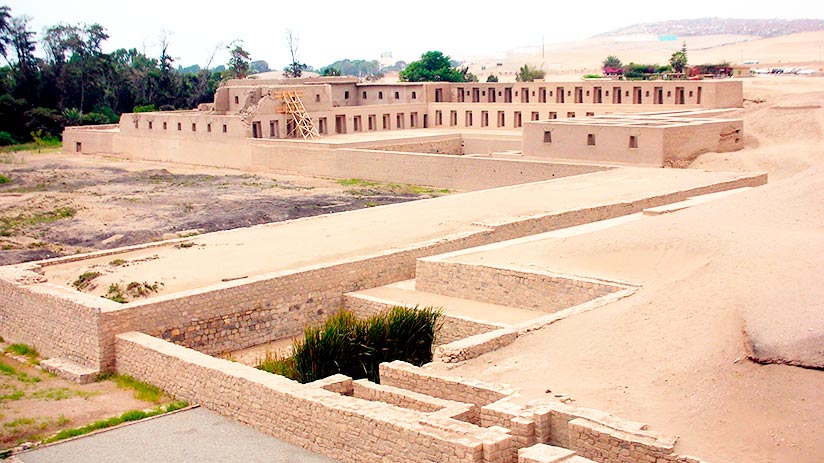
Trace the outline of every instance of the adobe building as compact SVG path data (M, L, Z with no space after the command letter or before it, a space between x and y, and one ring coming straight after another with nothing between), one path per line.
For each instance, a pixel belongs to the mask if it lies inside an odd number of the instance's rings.
M710 115L703 112L689 112L686 116L676 113L609 116L598 116L581 119L570 119L529 122L524 126L523 143L523 155L532 157L545 158L567 162L586 162L678 167L689 163L697 156L706 152L728 152L743 149L743 121L739 119L727 119L695 116Z
M202 105L197 110L123 114L119 125L66 128L63 145L73 151L87 153L109 153L154 160L159 152L174 153L176 162L244 168L283 152L286 146L277 141L332 138L336 135L432 128L455 132L481 132L489 129L520 131L528 121L549 121L605 115L716 109L743 107L742 82L733 80L691 81L607 81L500 83L359 83L353 78L316 78L291 82L253 79L231 80L217 90L214 103ZM511 138L494 144L488 140L481 151L520 150L522 143ZM598 160L588 156L571 155L562 157L592 161ZM564 125L564 130L577 130L578 124ZM620 161L633 163L631 156ZM646 166L663 164L645 161ZM300 144L304 147L320 145Z

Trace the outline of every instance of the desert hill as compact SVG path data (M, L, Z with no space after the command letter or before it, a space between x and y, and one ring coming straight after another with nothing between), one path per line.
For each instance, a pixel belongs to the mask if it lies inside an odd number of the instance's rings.
M675 20L638 24L609 31L598 35L597 37L609 37L647 34L660 36L673 35L689 37L695 36L718 35L736 35L755 36L765 38L787 35L798 33L824 30L824 20L816 19L742 19L713 17L711 18L702 18Z

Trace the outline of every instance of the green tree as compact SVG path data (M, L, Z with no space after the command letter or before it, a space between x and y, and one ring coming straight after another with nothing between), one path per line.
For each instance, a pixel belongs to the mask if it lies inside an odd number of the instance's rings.
M673 53L669 60L670 65L675 72L682 73L687 64L687 54L685 50L680 50Z
M410 82L442 81L447 82L466 82L470 78L475 76L468 72L467 68L459 70L452 66L450 57L445 55L439 51L430 51L421 55L421 59L408 64L406 68L400 72L399 77L400 81Z
M538 79L542 79L545 77L545 73L543 70L535 68L531 68L526 64L521 67L516 75L516 81L521 82L531 82Z
M247 77L250 69L250 55L247 51L243 49L241 45L237 44L230 52L230 59L228 63L228 73L231 78L242 79Z
M333 67L326 67L321 70L321 75L324 76L341 76L341 71Z
M614 55L609 55L602 63L602 67L603 71L607 74L612 73L618 70L622 69L623 65L620 59Z
M497 75L492 74L488 76L486 81L489 82L499 82L499 79Z

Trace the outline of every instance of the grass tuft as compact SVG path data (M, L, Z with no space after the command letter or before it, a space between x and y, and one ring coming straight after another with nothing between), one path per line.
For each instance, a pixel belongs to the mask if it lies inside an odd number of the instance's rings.
M94 271L87 271L80 275L72 284L78 291L82 291L88 288L92 289L95 287L92 284L93 280L102 275L100 272Z
M0 184L6 184L11 182L11 179L7 176L3 174L0 174Z
M129 389L134 391L134 397L139 400L155 403L159 403L163 396L163 392L157 387L140 381L128 375L114 375L110 378L117 384L117 386L123 389Z
M91 432L119 425L126 422L136 421L185 408L188 404L184 402L173 402L164 407L162 406L148 411L138 410L132 410L125 412L119 416L112 417L107 419L99 420L85 426L62 430L53 436L44 440L43 443L50 443L87 434Z
M39 356L39 354L35 348L29 345L21 343L16 343L6 347L5 351L11 353L18 355L25 356L31 358L35 358Z
M284 358L269 355L259 364L258 368L285 376L303 383L310 382L340 373L356 379L365 378L379 383L378 365L384 361L403 360L416 365L421 365L432 360L432 346L436 332L440 327L441 310L429 307L423 309L403 307L394 307L385 312L363 319L358 319L352 312L341 311L329 318L323 326L306 328L303 339L294 341L292 357Z

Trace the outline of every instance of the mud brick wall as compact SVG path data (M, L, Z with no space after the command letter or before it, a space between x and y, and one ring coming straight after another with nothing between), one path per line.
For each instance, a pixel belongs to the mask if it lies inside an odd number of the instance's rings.
M416 287L423 291L461 298L469 298L483 302L522 308L535 309L550 313L580 304L625 288L623 287L596 280L520 271L509 269L428 259L420 259L417 264Z
M476 321L468 318L452 316L444 313L441 319L442 325L436 334L435 345L444 345L479 334L485 333L499 329L502 326ZM367 317L390 309L395 304L367 296L347 293L344 297L344 308L351 311L361 317Z
M215 358L141 333L132 332L119 335L116 341L118 372L158 386L176 397L205 407L251 426L275 437L345 462L360 463L414 463L419 462L470 463L510 463L512 450L511 439L501 428L482 428L457 420L437 417L379 402L372 402L341 395L308 385L301 385L288 379L225 360Z

